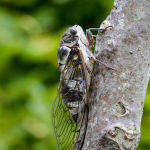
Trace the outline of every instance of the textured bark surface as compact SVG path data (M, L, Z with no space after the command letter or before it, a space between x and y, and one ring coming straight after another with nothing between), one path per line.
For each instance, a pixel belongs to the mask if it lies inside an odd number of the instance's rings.
M118 69L117 71L112 70L108 69L101 65L95 63L93 72L97 80L98 89L96 89L94 85L94 81L92 79L90 90L90 99L91 107L90 109L88 127L85 142L83 148L85 150L134 150L138 145L140 138L140 131L141 119L143 111L143 106L148 82L150 71L150 4L150 0L115 0L113 8L110 15L109 15L104 23L101 27L102 28L108 25L112 25L113 27L102 33L99 33L96 42L95 54L96 58L104 62L108 65Z

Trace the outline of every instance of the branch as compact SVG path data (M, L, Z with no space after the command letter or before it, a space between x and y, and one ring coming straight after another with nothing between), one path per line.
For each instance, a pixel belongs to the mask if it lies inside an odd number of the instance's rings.
M87 132L83 148L85 150L120 150L134 150L138 145L140 138L140 127L144 101L149 78L150 70L150 24L149 26L150 18L150 0L115 0L113 8L110 15L108 16L106 21L102 24L101 29L108 25L112 25L114 28L109 28L104 32L99 34L96 42L95 57L111 67L119 69L116 71L112 70L105 67L99 64L95 63L93 72L95 75L97 81L98 89L95 89L94 82L92 79L90 90L90 100L91 106L89 114L89 119Z

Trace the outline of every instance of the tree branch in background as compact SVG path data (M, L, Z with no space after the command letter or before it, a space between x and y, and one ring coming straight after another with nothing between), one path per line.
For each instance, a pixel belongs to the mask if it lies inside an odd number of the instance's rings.
M140 138L140 128L144 101L149 78L150 70L150 14L150 0L115 0L113 8L110 15L108 16L106 21L102 24L101 29L108 24L113 26L113 28L108 28L105 32L101 32L97 38L95 52L95 57L110 66L119 69L116 71L109 69L102 65L95 63L93 72L94 72L97 82L98 89L96 89L94 85L94 81L92 79L90 90L90 100L91 106L89 114L89 119L87 132L83 148L85 150L134 150L138 145Z

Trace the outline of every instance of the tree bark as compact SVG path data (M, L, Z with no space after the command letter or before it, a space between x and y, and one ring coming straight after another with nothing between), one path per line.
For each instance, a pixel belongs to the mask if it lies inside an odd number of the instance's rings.
M112 25L112 28L108 28L105 32L99 33L96 42L95 57L110 66L119 70L115 71L105 67L99 64L95 63L93 68L93 72L96 78L98 88L96 89L94 85L94 80L91 81L90 91L90 108L88 125L87 132L83 148L83 150L134 150L138 145L140 138L140 131L141 119L143 111L143 106L147 87L150 73L150 4L150 0L115 0L113 8L110 14L101 26L100 28L104 28L105 26Z

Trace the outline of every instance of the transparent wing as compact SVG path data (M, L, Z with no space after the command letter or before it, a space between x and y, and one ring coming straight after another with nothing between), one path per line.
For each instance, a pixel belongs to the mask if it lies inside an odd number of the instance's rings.
M86 70L84 64L74 65L74 63L70 60L68 60L61 76L61 80L56 98L55 99L52 106L52 118L55 133L59 150L69 150L74 149L72 150L77 150L81 149L82 145L83 145L86 132L88 117L88 105L89 107L88 98L88 90L87 83Z

